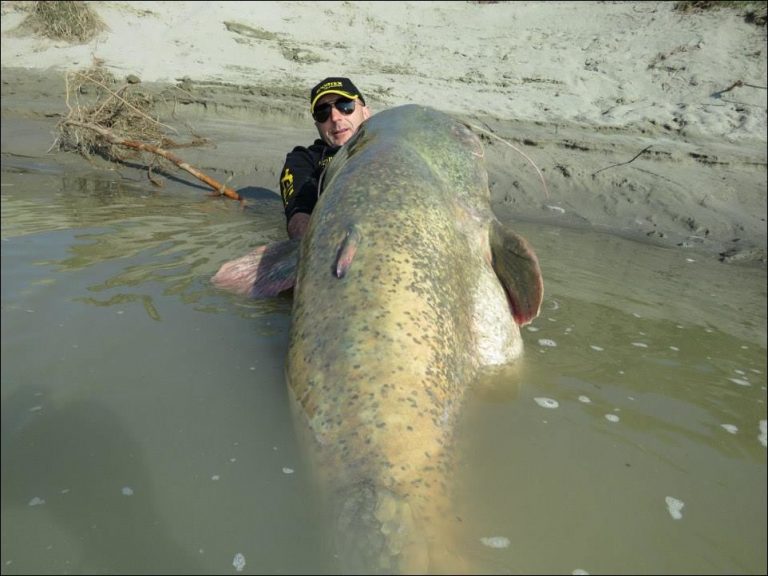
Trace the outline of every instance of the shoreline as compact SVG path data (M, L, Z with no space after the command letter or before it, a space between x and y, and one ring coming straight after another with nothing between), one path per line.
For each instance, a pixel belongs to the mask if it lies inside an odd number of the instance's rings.
M750 22L748 8L675 10L676 3L570 2L472 3L283 2L264 5L218 2L90 2L108 28L84 45L51 40L19 31L29 3L3 1L2 46L3 155L45 155L55 137L31 133L54 125L66 113L64 73L99 64L121 83L130 75L138 76L137 88L161 95L166 104L156 110L162 121L180 129L189 126L212 141L210 146L179 151L184 160L232 187L259 187L277 194L277 179L286 153L295 146L309 144L316 136L306 101L310 86L326 75L347 75L361 88L373 112L409 102L430 105L474 126L484 143L493 205L499 218L594 229L653 244L708 254L727 263L767 267L767 164L765 87L768 83L765 26ZM533 159L547 181L548 196L535 170L512 145ZM49 161L69 162L50 154Z
M525 221L572 228L588 228L663 247L683 249L739 265L766 267L765 196L758 192L765 182L764 163L748 148L716 142L694 142L614 129L600 131L591 126L529 122L456 116L487 132L478 132L484 144L494 210L502 221ZM160 120L177 127L191 126L195 133L210 139L213 146L183 149L177 153L189 163L234 188L258 187L272 191L277 198L277 179L286 152L298 142L311 141L315 135L298 97L275 100L279 92L268 87L223 86L187 81L182 91L171 83L143 83L137 86L153 94L174 93L181 95L161 109ZM54 141L53 128L66 113L63 72L3 68L3 155L40 156L52 162L88 166L86 161L74 153L46 152ZM6 125L37 121L49 126L48 133L24 136L22 130L6 137ZM507 140L538 164L547 182L548 198L536 171L518 152L488 134ZM125 169L98 157L95 166ZM732 180L717 189L718 198L707 183Z

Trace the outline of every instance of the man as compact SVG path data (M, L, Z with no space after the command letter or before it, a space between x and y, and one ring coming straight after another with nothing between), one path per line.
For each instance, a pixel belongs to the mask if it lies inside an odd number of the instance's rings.
M288 234L290 238L302 237L308 226L310 215L321 192L319 185L321 174L339 148L355 134L363 121L370 117L370 112L361 93L348 78L338 77L329 77L313 87L310 93L310 110L320 137L309 147L296 146L286 157L279 184L287 221Z

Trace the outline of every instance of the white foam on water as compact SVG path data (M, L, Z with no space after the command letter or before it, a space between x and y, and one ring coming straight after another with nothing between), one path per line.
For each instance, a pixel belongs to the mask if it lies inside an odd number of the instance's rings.
M33 497L28 503L28 506L37 506L45 504L45 500L41 498L36 496L37 497Z
M729 378L729 381L741 386L751 386L751 385L747 380L738 378Z
M766 447L768 440L768 429L766 420L760 420L759 425L760 435L759 433L758 438L763 447Z
M591 399L588 396L584 395L580 395L578 398L579 401L583 403L591 403Z
M666 496L665 500L668 510L673 519L677 520L682 519L682 510L685 505L684 502L678 499L671 496Z
M220 480L220 475L216 474L217 475L212 475L211 478L212 481L216 481Z
M532 332L536 332L539 331L539 328L534 326L530 326L526 327L528 331Z
M549 339L539 339L538 342L540 346L547 347L556 347L557 343L553 340Z
M128 486L121 487L121 491L122 495L127 496L131 496L135 493L134 492L132 488Z
M643 348L648 348L648 346L646 343L640 342L632 342L631 345L636 347Z
M541 407L550 409L554 409L559 407L559 403L555 400L550 398L542 397L537 397L533 400Z
M285 474L292 474L294 473L294 469L287 467L283 467L281 471Z
M720 426L725 430L730 433L735 435L738 431L738 427L736 425L730 424L721 424Z
M235 567L236 571L241 572L244 568L246 564L245 556L241 553L237 552L233 559L232 565Z
M679 351L680 349L678 347L674 346L669 346L670 349L674 351Z
M599 351L604 351L604 348L596 345L590 345L590 347L592 350Z
M603 417L608 420L612 422L618 422L620 421L620 417L614 414L607 414Z
M491 548L500 549L508 548L510 545L510 541L508 538L501 536L492 536L488 537L484 537L480 538L481 543L486 546Z
M572 571L572 575L577 576L585 575L589 575L589 572L583 569L577 568Z

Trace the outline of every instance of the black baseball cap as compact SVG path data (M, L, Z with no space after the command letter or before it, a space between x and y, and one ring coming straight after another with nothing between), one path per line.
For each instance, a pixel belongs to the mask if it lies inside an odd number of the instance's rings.
M356 87L348 78L340 77L330 77L323 80L312 89L310 95L310 113L313 114L315 105L320 98L327 94L338 94L350 99L359 99L365 107L365 101L361 93Z

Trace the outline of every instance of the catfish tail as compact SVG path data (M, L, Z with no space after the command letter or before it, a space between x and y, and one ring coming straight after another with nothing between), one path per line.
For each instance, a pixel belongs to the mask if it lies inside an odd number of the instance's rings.
M354 574L378 574L427 573L429 569L429 556L427 539L416 524L410 504L402 497L369 481L362 481L345 490L345 494L339 505L337 516L336 545L343 573Z

